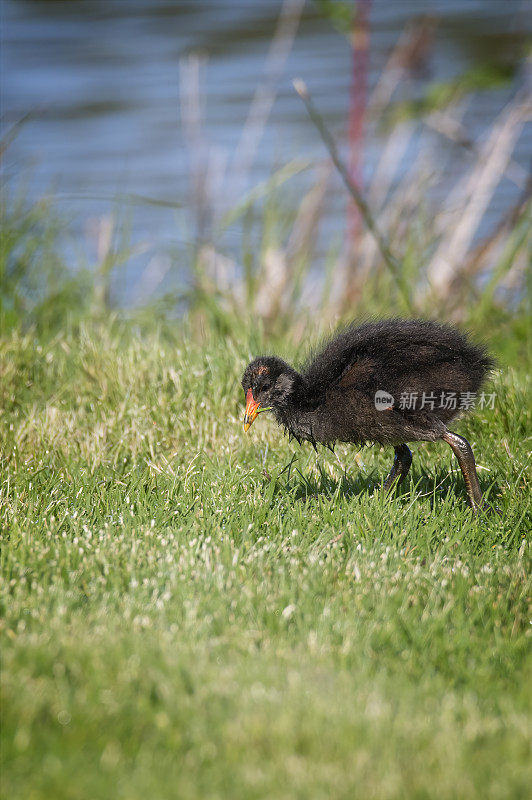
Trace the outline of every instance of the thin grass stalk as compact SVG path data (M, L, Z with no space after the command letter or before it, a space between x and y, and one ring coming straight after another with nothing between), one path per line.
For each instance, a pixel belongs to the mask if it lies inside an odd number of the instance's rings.
M506 283L515 283L519 273L530 267L530 248L532 231L531 220L532 205L530 198L519 206L520 213L509 228L505 232L505 239L501 235L501 229L492 246L497 246L499 250L497 261L493 264L489 274L487 283L479 290L478 290L472 318L478 321L486 318L490 307L494 305L496 292ZM523 266L521 270L519 263L521 254L524 254ZM471 282L471 272L467 272L465 279ZM508 276L512 276L510 282Z
M180 102L181 122L185 140L190 156L190 180L191 184L190 199L194 214L195 242L199 243L204 240L208 227L208 221L212 212L212 200L209 196L207 175L209 156L208 149L204 139L203 126L203 106L201 90L201 71L206 59L196 54L192 54L181 60L179 74L180 82Z
M412 305L408 290L403 281L401 274L401 264L391 251L390 246L381 232L367 204L359 190L352 182L347 169L339 155L336 143L312 101L305 83L300 79L295 79L293 83L294 87L304 103L311 119L317 128L334 164L340 175L346 188L358 207L366 225L376 240L383 259L386 264L402 298L408 310L412 310Z
M280 13L276 29L270 45L263 79L255 91L237 147L231 172L233 176L232 194L235 198L241 191L253 162L268 119L276 97L278 83L283 72L298 29L305 0L284 0Z
M355 10L351 32L352 58L352 71L350 95L348 129L348 145L349 149L348 166L350 179L362 192L364 187L362 169L364 134L367 100L367 84L369 64L370 33L369 18L371 7L371 0L355 0ZM355 243L359 237L363 221L357 204L349 203L347 213L347 239L350 252L353 252Z
M376 214L384 205L389 192L418 124L413 121L409 121L396 127L392 135L387 138L381 153L367 192L368 201Z
M415 69L424 64L432 46L435 23L434 18L425 17L420 20L409 24L403 32L393 50L370 97L368 107L368 116L374 119L378 119L389 105L396 90L407 72Z
M464 126L460 121L449 114L448 109L444 111L434 111L429 114L422 120L425 125L447 139L458 145L461 149L470 154L477 157L481 157L481 150L476 142L470 138ZM529 173L524 167L512 158L510 158L504 175L519 188L523 190L526 186L529 178Z
M381 209L379 216L379 223L386 228L390 240L400 240L401 236L398 230L399 226L411 226L413 219L413 214L419 204L422 184L421 177L426 174L426 181L435 182L437 173L433 171L434 164L433 153L428 147L420 146L410 169L404 176ZM370 275L379 251L374 238L367 234L361 243L360 252L360 270L359 277L362 282L366 281ZM414 180L412 174L416 176Z
M531 110L528 98L520 92L501 113L490 134L473 169L461 184L462 193L467 200L454 226L450 226L448 234L443 237L427 270L427 276L431 292L437 296L442 297L446 295L453 280L465 258L479 224L482 219L497 186L504 172L523 125Z

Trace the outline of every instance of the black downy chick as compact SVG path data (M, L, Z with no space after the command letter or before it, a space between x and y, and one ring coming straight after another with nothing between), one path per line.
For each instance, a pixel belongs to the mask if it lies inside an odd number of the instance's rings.
M450 431L446 425L460 412L460 396L470 397L479 390L494 363L483 348L473 344L460 332L451 326L423 320L391 319L349 327L338 334L299 372L276 356L258 357L248 365L242 377L242 386L247 399L243 429L247 430L261 410L272 410L277 420L295 440L333 446L336 441L362 444L370 442L395 446L394 464L384 484L387 491L401 483L408 472L413 458L406 442L443 440L449 444L458 459L465 481L469 502L476 513L483 505L473 452L466 439Z

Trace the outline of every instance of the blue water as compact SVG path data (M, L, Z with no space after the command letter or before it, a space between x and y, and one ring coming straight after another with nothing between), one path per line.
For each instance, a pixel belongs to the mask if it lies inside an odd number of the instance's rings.
M341 142L346 135L351 63L350 45L310 1L306 3L293 47L277 87L276 98L247 180L235 184L231 166L253 94L259 84L281 5L276 1L240 2L233 0L173 2L162 0L72 0L65 2L2 0L2 130L29 114L6 155L4 170L26 176L30 198L50 194L60 213L69 216L73 238L85 243L87 219L117 210L130 221L133 242L146 242L152 254L172 247L173 278L186 283L187 253L196 233L189 214L191 154L184 135L180 107L180 63L190 52L202 54L203 150L221 167L226 164L218 194L219 214L241 197L243 192L269 176L274 168L294 158L324 159L323 146L290 82L293 76L304 77L319 108ZM373 0L371 15L371 58L369 84L373 88L392 48L408 21L422 13L439 17L435 40L423 74L413 77L414 91L421 95L429 83L457 77L492 51L515 53L532 21L531 3L515 0ZM478 94L469 105L465 121L472 136L481 135L515 91L520 73L511 86ZM321 245L323 252L334 237L342 237L345 224L345 196L339 184L329 198ZM371 176L385 135L375 122L369 128L363 167L366 180ZM493 224L519 193L513 186L503 182L485 224ZM525 168L529 168L532 138L529 126L519 141L513 158ZM238 261L241 229L235 224L219 245ZM122 294L145 267L149 254L132 260ZM452 146L442 141L442 158L445 151L452 167ZM170 208L141 200L151 198L173 204ZM296 178L286 193L301 194ZM302 176L300 186L307 185L312 176Z

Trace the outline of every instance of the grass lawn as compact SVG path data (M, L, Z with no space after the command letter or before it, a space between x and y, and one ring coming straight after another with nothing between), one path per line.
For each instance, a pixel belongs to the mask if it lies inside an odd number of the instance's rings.
M143 798L529 798L531 786L531 549L525 538L532 527L528 462L530 415L525 366L503 361L491 387L497 394L495 409L480 409L454 426L473 445L483 489L503 513L474 519L467 505L462 475L447 444L415 444L412 475L396 499L387 500L379 487L393 459L392 449L337 447L337 455L289 442L266 413L244 434L240 373L260 344L209 335L203 343L179 328L148 332L111 322L60 335L51 342L14 332L0 340L0 467L2 707L2 785L5 798L133 799Z

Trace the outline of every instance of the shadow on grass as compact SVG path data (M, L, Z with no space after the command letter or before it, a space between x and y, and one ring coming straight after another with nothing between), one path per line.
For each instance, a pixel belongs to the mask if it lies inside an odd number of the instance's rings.
M360 471L351 477L345 473L339 478L328 475L320 464L317 464L318 476L304 474L298 467L291 469L293 462L274 479L267 475L267 481L275 480L276 485L270 497L274 497L281 493L290 495L294 501L304 501L322 496L332 498L339 497L349 500L366 494L370 496L383 492L383 484L388 472L375 467L368 474ZM450 493L455 496L456 500L468 505L468 499L462 474L443 468L427 473L413 468L404 482L391 492L390 497L402 497L408 500L416 498L420 501L428 497L432 509ZM490 477L484 478L479 474L479 481L483 495L492 503L500 493L499 483ZM285 482L281 479L287 470L288 474Z

